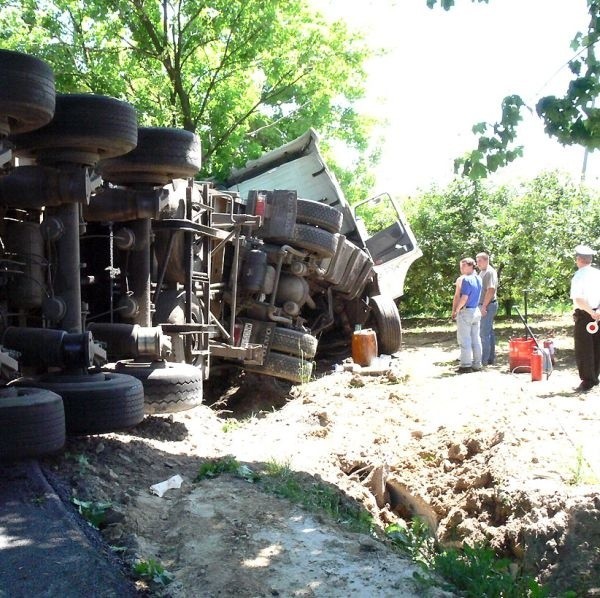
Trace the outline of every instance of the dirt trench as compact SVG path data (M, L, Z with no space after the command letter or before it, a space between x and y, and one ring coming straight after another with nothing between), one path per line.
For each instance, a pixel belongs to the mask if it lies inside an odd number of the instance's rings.
M67 495L113 504L101 533L108 543L122 548L125 559L156 559L174 576L174 582L163 588L153 585L142 591L169 596L421 596L424 591L412 579L417 567L381 539L384 526L420 516L443 545L486 543L514 561L514 569L532 574L554 594L570 590L582 596L600 594L600 455L596 442L600 420L600 390L581 395L572 392L577 381L567 320L536 323L541 337L554 339L557 361L551 376L535 383L528 374L510 374L507 362L508 339L517 332L509 326L499 330L499 364L476 374L455 375L457 352L453 330L447 326L406 328L403 348L384 375L368 376L346 371L331 372L336 360L321 363L322 376L285 394L280 387L251 376L238 378L216 404L169 416L148 416L140 426L125 433L70 440L66 455L45 464ZM340 522L309 512L230 474L194 482L203 461L228 455L255 472L276 461L299 473L307 485L324 484L338 492L344 502L370 512L380 533L359 535ZM180 488L168 490L161 499L150 492L150 486L177 474L184 478Z

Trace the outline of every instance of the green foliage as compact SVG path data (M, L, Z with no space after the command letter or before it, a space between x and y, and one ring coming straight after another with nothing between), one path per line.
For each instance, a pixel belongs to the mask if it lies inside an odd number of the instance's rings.
M77 506L78 511L87 522L94 528L99 529L105 520L107 511L112 507L112 503L107 502L84 501L74 497L70 501Z
M460 274L458 264L461 257L472 256L486 248L482 237L488 220L486 207L489 203L488 192L481 183L463 179L456 179L444 191L435 187L405 204L404 209L423 254L422 258L409 270L403 300L403 313L413 315L424 313L441 315L449 311L452 301L455 280Z
M444 10L448 10L455 5L455 0L439 0L440 4ZM427 0L427 7L432 8L437 4L438 0ZM475 1L488 3L490 0L470 0L475 3Z
M480 136L477 149L469 152L461 158L455 160L454 171L475 180L481 179L523 155L523 147L515 145L517 134L517 125L522 120L521 109L524 105L523 99L516 95L504 97L502 104L502 113L501 120L497 123L493 124L482 122L474 125L472 132Z
M249 482L253 482L257 481L259 476L248 467L239 463L231 454L221 458L208 460L201 465L194 481L197 482L207 478L214 478L224 473L228 473L244 479Z
M568 301L570 280L575 270L572 250L577 243L584 243L600 246L600 222L597 211L598 193L576 184L552 171L542 174L517 188L506 186L496 188L466 179L456 179L444 190L433 188L405 204L404 209L424 255L408 272L405 295L402 300L402 312L407 315L448 315L454 290L454 282L459 274L458 263L461 257L487 250L499 274L499 301L521 301L527 291L530 305L537 306Z
M441 584L445 590L470 598L479 598L483 596L506 598L540 598L547 596L547 592L530 576L513 576L510 571L510 561L506 559L499 559L491 548L486 546L470 546L466 543L459 549L451 548L445 549L437 545L426 524L420 518L416 518L407 526L396 524L389 526L385 531L393 545L420 565L424 573L415 575L416 579L425 586L437 586Z
M159 562L153 559L141 560L136 562L133 567L134 573L141 579L163 586L170 584L174 579L174 575L164 568L164 566Z
M600 109L594 105L600 92L600 63L595 54L595 46L600 38L600 2L596 0L587 0L589 20L586 33L578 32L571 43L571 48L575 54L568 64L573 77L562 97L546 96L539 99L536 105L536 112L543 119L545 131L564 145L580 145L591 150L600 148ZM479 136L478 148L455 160L455 172L476 180L483 178L521 156L524 148L515 144L518 124L522 119L521 112L525 104L520 95L510 95L502 100L502 117L498 123L478 123L473 128L473 133ZM440 0L441 6L447 11L455 4L454 0ZM427 0L427 5L433 9L438 0Z
M222 179L231 169L304 133L311 126L326 138L337 139L360 151L366 148L371 122L357 113L352 104L363 95L366 78L362 66L371 53L365 41L342 22L327 22L308 0L190 0L171 1L109 0L13 0L4 4L0 16L0 45L28 52L47 60L55 71L59 92L93 92L125 99L137 108L140 124L147 126L175 126L199 133L202 140L204 165L201 175Z
M595 45L600 38L600 3L596 0L588 0L588 10L590 18L586 34L578 32L571 45L576 57L569 62L569 68L574 76L563 97L549 96L541 98L536 105L537 114L543 118L546 132L564 145L580 145L589 149L600 148L600 109L595 107L595 101L600 91L600 63L595 54Z
M427 569L433 567L436 551L435 539L433 538L427 525L422 519L415 517L408 527L400 524L392 524L385 529L386 536L391 540L393 545L401 551L409 556L415 562Z
M459 591L461 596L468 598L478 598L482 596L495 596L505 598L540 598L549 595L534 579L528 576L513 578L509 568L510 563L509 559L498 559L493 549L483 546L471 547L465 543L461 549L445 549L435 556L434 563L434 568L437 574L444 578L449 584L447 589L454 591Z

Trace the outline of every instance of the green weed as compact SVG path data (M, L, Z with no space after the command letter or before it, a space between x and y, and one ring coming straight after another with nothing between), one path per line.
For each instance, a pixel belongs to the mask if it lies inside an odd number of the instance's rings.
M91 466L89 459L86 454L80 453L75 453L65 452L65 458L74 461L79 467L80 471L88 470Z
M431 568L434 562L435 554L435 540L431 535L427 523L416 517L408 527L398 524L389 525L385 530L386 535L399 550L411 557L413 561L427 568Z
M578 446L576 450L575 465L570 470L571 475L566 482L570 485L575 486L583 484L598 484L598 478L594 473L590 465L585 458L582 447Z
M148 560L141 560L136 562L133 567L134 573L140 578L152 582L156 584L165 586L172 582L174 578L173 574L166 570L162 564L152 558Z
M298 370L300 380L300 384L303 385L307 384L311 381L313 365L311 361L307 361L303 351L301 351L300 364Z
M222 431L225 433L233 432L234 431L242 426L242 423L238 420L234 418L229 418L223 423L222 427Z
M568 484L576 486L582 483L583 474L584 466L585 467L582 447L578 445L576 452L576 457L575 466L570 470L571 476L568 481Z
M202 464L194 480L196 483L207 478L213 478L224 473L229 473L250 482L254 482L258 480L258 474L245 465L241 465L231 454L221 458L208 460Z
M99 529L106 517L106 512L112 507L112 503L108 502L82 501L75 497L71 498L72 503L77 506L78 511L87 522L93 527Z
M408 527L395 524L386 528L386 534L396 548L413 559L421 568L423 572L415 573L415 580L425 587L441 586L446 590L468 598L478 598L485 596L503 598L541 598L547 596L547 591L543 588L530 576L512 576L509 559L499 559L492 548L478 545L472 547L465 543L461 549L451 548L446 549L439 546L431 535L427 526L422 520L415 518Z

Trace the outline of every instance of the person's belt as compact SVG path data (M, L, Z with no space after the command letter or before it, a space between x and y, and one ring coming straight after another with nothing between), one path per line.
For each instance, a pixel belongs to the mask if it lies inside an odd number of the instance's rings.
M498 301L495 299L493 300L491 300L488 304L488 305L492 303L496 303ZM482 306L483 304L484 303L480 303L479 306Z

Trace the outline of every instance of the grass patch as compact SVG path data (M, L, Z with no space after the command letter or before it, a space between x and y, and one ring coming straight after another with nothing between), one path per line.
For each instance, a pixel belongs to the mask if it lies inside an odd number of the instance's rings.
M425 588L440 586L446 590L468 598L492 597L505 598L540 598L548 596L548 592L531 576L513 575L510 560L498 558L492 548L480 545L472 546L465 543L461 549L440 547L431 535L427 526L421 519L414 519L407 527L397 524L389 526L385 530L387 536L398 550L407 555L420 566L421 572L415 574L416 581Z
M291 470L287 464L280 464L273 461L268 464L260 479L262 488L273 494L300 505L310 512L324 513L337 522L343 524L353 531L368 533L373 529L373 518L367 511L348 502L336 488L322 482L316 481L311 477L310 481L303 479L302 475Z
M223 424L221 429L225 433L229 433L241 428L243 424L238 420L234 418L228 418Z
M194 481L197 482L223 474L230 474L250 482L259 483L260 487L267 492L288 500L293 503L298 504L310 512L324 514L353 531L365 533L370 533L374 525L372 517L367 511L345 499L338 489L328 484L316 480L311 476L292 471L287 464L280 464L273 461L267 464L264 470L259 473L245 465L241 465L232 455L221 458L209 460L202 464Z
M211 459L202 464L194 480L196 483L207 478L213 478L223 474L231 474L250 482L254 482L258 480L258 475L248 467L239 463L232 454L221 458Z

